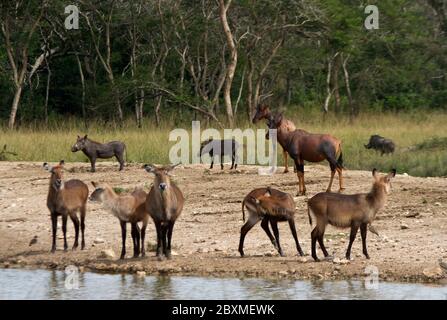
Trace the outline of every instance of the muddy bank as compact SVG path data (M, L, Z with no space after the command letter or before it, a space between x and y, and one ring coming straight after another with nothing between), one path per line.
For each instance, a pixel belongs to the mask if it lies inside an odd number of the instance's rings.
M169 261L157 261L152 250L148 252L146 258L130 259L132 253L130 235L127 242L129 259L122 261L118 259L121 243L121 234L118 220L103 210L100 205L89 203L86 221L86 250L62 252L62 232L58 230L58 250L54 255L49 252L51 244L51 229L49 213L45 205L48 186L48 173L42 170L40 163L0 162L0 267L34 267L56 269L63 269L68 265L76 265L87 271L160 274L197 275L307 279L345 279L362 278L371 270L377 270L380 279L391 281L430 282L446 283L446 271L439 266L439 259L447 260L447 178L418 178L402 175L396 177L387 206L379 215L374 224L381 237L368 233L368 244L371 260L362 257L360 235L354 243L352 251L353 261L346 263L343 259L350 231L328 227L325 237L326 246L336 260L314 263L310 256L299 258L287 224L279 224L281 243L287 257L279 257L261 227L257 225L248 234L245 243L246 258L240 258L237 251L240 229L242 225L241 200L252 188L269 185L296 195L296 177L293 172L286 174L279 173L273 176L258 176L257 167L241 166L240 170L230 173L228 165L222 173L218 167L211 171L202 166L188 166L176 169L176 181L186 196L185 208L175 227L173 237L173 259ZM116 163L99 162L96 173L88 173L89 163L67 163L65 179L77 178L87 182L94 180L107 182L113 186L129 190L138 185L148 188L152 181L152 176L143 171L140 165L131 165L122 172L117 171ZM307 197L295 197L297 207L296 222L299 239L306 254L310 254L310 230L306 210L306 199L325 189L329 179L328 166L306 166ZM371 173L363 171L346 171L346 193L367 192L371 185ZM148 249L153 249L156 239L154 227L151 223L147 232ZM74 228L69 220L68 227L69 246L73 244ZM30 241L34 238L38 240L30 246Z

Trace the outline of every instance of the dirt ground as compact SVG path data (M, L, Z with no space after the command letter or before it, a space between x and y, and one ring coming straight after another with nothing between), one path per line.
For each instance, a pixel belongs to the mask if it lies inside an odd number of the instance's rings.
M173 235L173 260L159 261L154 257L153 249L156 238L153 223L149 225L146 237L150 250L145 258L132 259L130 232L127 242L127 260L119 260L121 234L118 220L97 204L89 203L86 221L86 251L63 251L62 231L58 229L58 251L50 254L51 240L50 218L46 203L49 174L41 168L42 163L18 162L0 162L0 267L33 267L55 269L63 269L68 265L76 265L87 271L162 274L309 279L361 279L376 266L381 280L392 281L429 282L446 283L446 271L439 267L439 259L447 260L447 178L417 178L402 174L396 175L386 208L379 213L374 225L380 236L368 233L368 246L371 259L367 261L361 253L360 235L353 244L352 261L342 261L348 242L349 230L328 227L325 237L328 249L335 259L316 263L310 257L310 230L306 206L307 198L326 189L329 179L329 167L320 165L306 166L307 196L296 197L296 222L299 240L307 256L303 259L299 258L287 223L280 223L280 238L286 257L279 256L259 224L248 233L245 243L245 258L240 258L237 250L242 222L241 199L254 188L268 185L296 195L297 180L295 173L282 174L283 167L274 176L259 176L255 166L240 166L240 170L230 172L228 164L223 172L219 168L209 171L205 165L183 166L175 170L175 180L185 195L186 201L184 209L176 224ZM88 183L92 192L91 180L106 182L113 186L132 190L137 185L149 187L154 177L142 170L140 164L129 165L124 172L119 172L117 163L99 162L96 173L88 173L89 163L66 163L65 179L78 178ZM367 192L371 188L371 172L346 170L345 175L346 193ZM74 229L70 219L68 223L69 249L73 243ZM102 250L114 250L116 258L103 258ZM38 242L30 246L30 242L36 235Z

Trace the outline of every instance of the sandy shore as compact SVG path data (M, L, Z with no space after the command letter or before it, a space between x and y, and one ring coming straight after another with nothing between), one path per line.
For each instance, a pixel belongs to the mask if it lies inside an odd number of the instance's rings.
M151 250L145 258L132 259L131 240L129 235L127 243L129 259L118 260L121 244L121 234L118 220L102 209L100 205L89 203L86 221L86 250L62 252L62 231L58 230L58 252L50 254L51 235L49 211L46 207L49 174L41 169L41 163L17 162L0 162L0 267L32 267L62 269L69 265L76 265L87 271L135 273L142 270L149 274L167 274L308 279L357 279L365 277L365 270L377 269L380 279L390 281L431 282L446 283L447 274L439 265L439 259L447 260L447 178L418 178L402 175L396 177L386 208L380 213L374 225L381 237L368 233L368 244L371 260L362 257L360 235L354 243L352 254L353 260L346 263L342 260L348 241L348 231L328 227L325 238L329 252L335 256L336 260L314 263L310 256L310 230L306 208L307 198L326 189L329 178L329 168L323 165L306 166L307 197L295 197L297 209L296 222L299 239L307 256L303 259L298 257L288 225L284 223L279 225L281 242L287 257L279 257L260 226L256 226L248 233L245 243L245 258L240 258L237 250L242 223L241 200L253 188L269 185L295 195L297 181L294 173L258 176L257 167L241 166L237 172L230 172L228 165L222 173L218 167L211 171L200 165L180 167L175 172L175 180L186 196L185 208L175 227L173 237L173 260L158 262L152 251L156 240L154 225L150 224L147 233L148 246ZM88 173L89 163L67 163L65 179L76 178L89 182L93 180L107 182L111 185L132 190L137 184L149 188L153 178L138 165L129 165L124 172L117 172L117 163L99 162L96 173ZM346 193L368 192L372 180L370 171L349 171L345 173ZM74 230L70 220L68 224L69 248L73 242ZM106 258L101 254L105 250L113 250L116 258ZM30 240L36 236L38 242L30 247Z

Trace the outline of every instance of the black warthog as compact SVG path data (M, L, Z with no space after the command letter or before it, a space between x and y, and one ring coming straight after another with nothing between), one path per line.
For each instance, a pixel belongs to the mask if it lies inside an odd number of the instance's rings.
M214 168L213 167L214 161L214 156L218 155L220 157L221 171L224 167L223 162L223 156L227 155L231 156L232 162L231 169L237 169L238 156L237 155L237 150L239 146L238 142L234 139L218 140L209 139L201 143L200 152L200 159L203 155L208 154L211 158L211 164L210 169Z
M91 163L91 171L95 173L95 164L97 158L110 158L115 156L120 164L119 171L123 170L124 166L124 154L126 147L124 143L119 141L112 141L104 144L88 139L87 135L81 138L78 134L76 143L72 146L71 151L76 152L82 150L84 154L88 157Z
M393 141L389 139L387 139L379 135L372 135L370 138L368 145L364 145L365 148L370 149L374 149L381 152L381 155L389 153L393 153L395 150L395 145Z

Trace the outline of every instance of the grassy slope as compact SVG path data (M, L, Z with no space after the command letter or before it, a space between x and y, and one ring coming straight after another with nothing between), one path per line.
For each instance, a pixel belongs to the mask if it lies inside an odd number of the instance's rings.
M374 167L384 171L396 166L399 172L405 172L415 176L447 176L447 139L438 139L447 137L447 114L439 113L393 114L377 115L365 114L361 116L352 124L345 118L338 120L333 116L328 116L323 123L319 114L302 113L286 116L294 121L298 127L313 132L329 133L341 139L343 144L345 166L349 169L362 169L369 170ZM88 161L82 153L71 153L70 148L75 141L77 134L83 134L84 130L75 122L67 121L63 126L50 130L23 128L17 131L0 130L0 146L7 144L9 150L17 152L18 157L8 156L7 160L36 161L57 161L62 158L68 161ZM168 162L168 155L169 149L174 143L168 141L169 132L173 127L156 128L153 124L149 123L142 129L134 128L130 121L123 129L107 129L103 127L94 125L87 131L90 137L101 142L117 139L126 142L128 149L128 161L162 163ZM371 150L366 150L363 146L368 140L370 135L376 133L395 140L397 147L395 154L382 157L378 154ZM248 123L239 124L239 128L255 127ZM182 127L189 131L192 124L185 123ZM278 157L279 163L282 164L282 157L279 151ZM256 128L265 128L265 124L261 123ZM429 142L434 138L438 138L435 143ZM408 148L419 145L421 146L409 150Z

